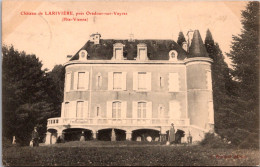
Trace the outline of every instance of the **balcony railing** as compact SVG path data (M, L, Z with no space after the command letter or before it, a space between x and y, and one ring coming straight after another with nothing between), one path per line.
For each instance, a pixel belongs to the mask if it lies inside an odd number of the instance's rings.
M48 127L60 125L85 125L169 125L172 123L173 123L177 126L182 126L189 125L189 119L177 119L179 120L164 118L88 118L84 119L76 118L52 118L48 119Z

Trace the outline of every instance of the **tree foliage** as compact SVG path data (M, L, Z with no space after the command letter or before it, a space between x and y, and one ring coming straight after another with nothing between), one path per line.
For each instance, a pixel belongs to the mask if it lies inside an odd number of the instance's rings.
M182 43L185 42L186 42L185 36L184 35L182 31L180 31L178 37L177 43L181 46L182 46Z
M240 121L241 123L239 127L251 131L258 132L259 128L259 65L259 5L259 1L254 1L248 3L246 10L242 11L242 22L243 28L240 35L233 36L233 40L230 53L228 55L231 59L233 64L233 68L232 75L237 81L238 89L237 88L238 102L235 107L236 113L243 116Z
M50 77L46 74L46 70L42 70L42 64L36 56L28 54L15 50L13 46L3 46L2 49L3 54L2 77L2 89L3 97L2 95L3 131L3 136L10 139L15 135L18 141L23 144L27 144L30 140L32 131L35 125L37 126L40 134L43 139L46 129L46 120L51 117L57 114L61 109L57 110L57 101L61 102L60 101L60 92L55 91L58 89L53 80L51 76L54 76L54 74L50 75ZM60 80L62 81L62 77Z

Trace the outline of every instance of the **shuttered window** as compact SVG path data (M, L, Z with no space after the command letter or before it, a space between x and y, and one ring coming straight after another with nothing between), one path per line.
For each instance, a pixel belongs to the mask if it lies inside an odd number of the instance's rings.
M208 90L212 90L212 84L211 71L207 71L206 74L207 84L207 88Z
M179 91L179 74L177 73L169 73L169 91L171 92L175 92Z
M77 103L76 116L78 118L83 118L83 110L84 102L82 101L78 101Z
M134 72L133 75L133 90L142 91L146 91L151 90L151 72Z
M73 85L74 90L87 90L89 86L89 72L85 71L86 72L74 72L74 87Z
M67 73L66 76L66 81L65 88L66 92L69 92L71 88L71 73Z
M147 107L146 109L147 105L146 102L138 102L138 115L137 113L138 118L146 118L146 113Z
M169 116L171 119L175 119L177 120L181 118L181 116L180 103L177 101L170 101L169 106L170 109Z
M109 118L126 118L127 106L127 102L125 101L108 101L107 104L106 117Z
M126 74L128 73L124 72L109 72L108 75L108 90L126 90Z

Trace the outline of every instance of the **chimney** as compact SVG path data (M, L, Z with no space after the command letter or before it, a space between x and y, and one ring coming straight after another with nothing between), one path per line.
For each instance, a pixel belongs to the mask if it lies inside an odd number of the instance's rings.
M194 31L190 29L187 33L187 37L188 41L187 46L187 51L188 49L191 45L191 42L193 37Z
M135 41L134 38L134 34L131 33L129 36L128 42L129 41L130 42L134 42Z
M66 61L67 59L67 61L71 61L70 60L72 57L72 55L67 55Z
M90 39L88 39L92 42L94 42L94 44L99 44L100 43L101 33L100 35L97 31L97 33L94 33L90 35Z

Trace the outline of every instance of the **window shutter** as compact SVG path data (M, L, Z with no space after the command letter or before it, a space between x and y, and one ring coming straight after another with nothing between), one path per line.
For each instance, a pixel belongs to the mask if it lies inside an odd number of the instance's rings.
M146 112L147 117L145 118L152 118L152 102L147 102L147 114Z
M180 103L177 101L171 101L170 104L170 113L169 111L170 115L170 118L173 119L180 119L181 115L180 107Z
M71 88L71 73L67 73L66 77L66 81L65 88L66 92L69 92Z
M89 88L89 72L87 70L85 73L84 84L85 82L85 89L88 90Z
M83 118L89 118L90 117L89 114L88 101L84 101L83 114Z
M147 72L146 77L147 90L151 90L151 72Z
M126 90L126 77L127 73L126 72L122 72L122 90Z
M107 109L106 118L112 118L112 103L113 102L109 101L107 103Z
M74 72L74 79L73 86L74 84L73 89L76 90L77 90L78 80L78 72Z
M78 101L71 101L70 104L69 117L72 118L76 118L77 102Z
M208 104L209 109L208 110L209 114L208 112L209 118L209 123L214 123L214 112L213 105L213 101L209 101Z
M137 107L138 103L135 101L133 101L132 104L132 118L137 118Z
M169 73L169 91L179 91L179 74L177 73Z
M207 86L208 90L212 90L212 82L211 75L211 71L207 71L207 75L206 73L207 77Z
M127 116L127 103L128 102L124 101L120 104L122 104L122 111L121 118L126 118Z
M61 117L65 117L65 103L64 101L61 105L61 114L62 112Z
M108 72L108 90L113 90L113 72Z
M133 72L133 90L137 90L138 89L137 84L138 86L138 72Z

